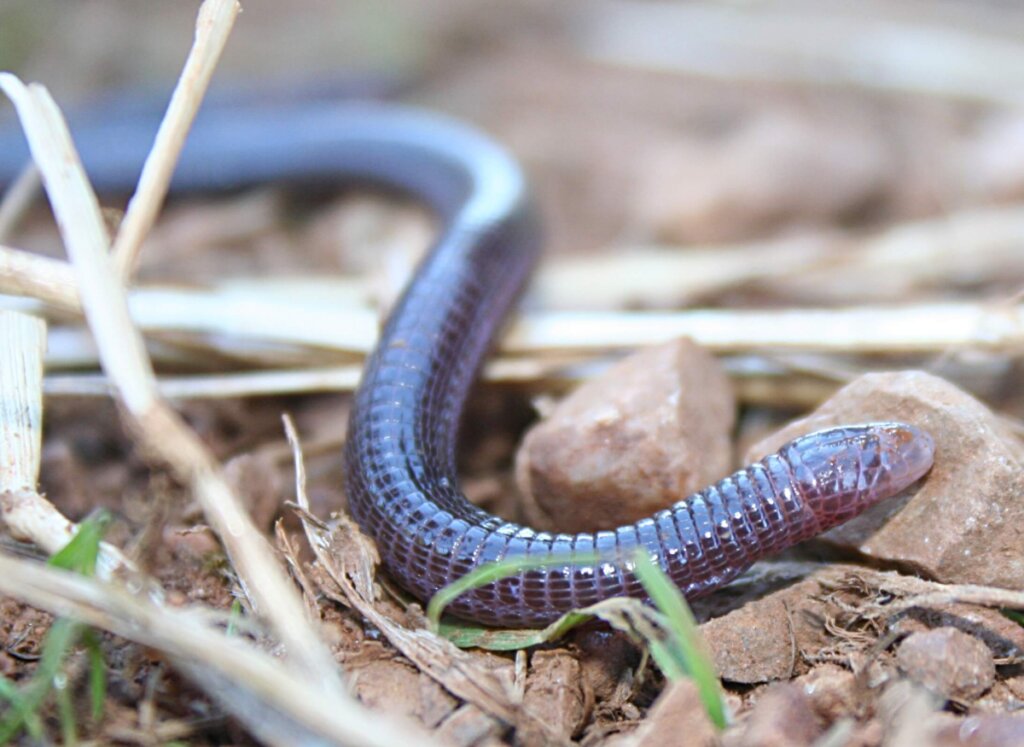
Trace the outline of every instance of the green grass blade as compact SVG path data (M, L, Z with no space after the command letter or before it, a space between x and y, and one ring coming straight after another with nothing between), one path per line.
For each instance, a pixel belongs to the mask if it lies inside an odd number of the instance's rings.
M98 722L103 714L107 688L106 665L101 646L99 637L95 630L87 629L83 634L83 641L85 645L89 662L89 686L91 706L91 714L93 722Z
M236 598L232 603L230 610L225 632L227 636L231 637L237 635L237 630L238 622L241 618L242 614L242 607L241 602Z
M44 735L42 722L31 703L27 700L21 691L7 678L0 675L0 698L10 703L11 713L0 722L0 744L5 744L11 740L22 726L33 741L42 743Z
M66 546L52 556L48 561L50 565L90 576L94 576L101 541L111 521L110 515L106 511L101 511L81 522L74 536Z
M73 747L78 744L77 739L77 731L72 700L65 674L59 673L53 680L59 720L63 739L62 744L68 747Z
M667 619L672 642L677 652L671 655L680 662L686 674L694 680L711 721L720 729L724 729L728 722L719 679L713 663L708 655L696 621L683 595L662 570L654 564L645 550L638 550L636 554L634 572L652 601ZM666 677L672 677L666 670ZM652 645L652 655L656 652Z
M690 676L685 662L679 652L677 647L670 642L648 637L646 643L652 657L667 679L674 681L685 679Z
M53 686L54 679L59 673L61 664L81 632L82 625L66 619L57 619L51 626L44 641L40 660L32 679L21 693L23 700L23 707L17 709L0 723L0 744L5 744L13 738L26 722L26 713L35 715Z
M426 611L430 629L435 632L439 631L441 614L446 607L463 593L524 571L582 563L597 563L604 559L601 555L594 553L581 553L559 557L552 557L531 559L522 557L513 558L483 565L439 590L430 600Z
M24 728L33 740L43 742L45 737L38 711L51 691L55 690L58 712L64 744L77 744L77 735L72 698L68 687L60 681L62 665L72 647L84 635L90 663L90 686L94 719L101 717L106 693L106 671L98 636L79 623L63 618L54 621L42 645L42 653L35 673L27 685L20 689L6 679L0 678L0 698L11 703L11 709L0 721L0 745L9 742ZM107 512L98 512L95 516L83 521L69 543L50 558L49 565L90 576L95 574L102 538L110 522Z
M1005 608L999 610L1002 614L1002 615L1015 622L1019 625L1024 626L1024 612Z

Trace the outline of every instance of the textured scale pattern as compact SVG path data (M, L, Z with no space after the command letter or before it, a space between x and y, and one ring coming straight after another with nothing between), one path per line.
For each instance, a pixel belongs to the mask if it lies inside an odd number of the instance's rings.
M874 502L902 491L930 469L934 448L930 436L909 425L880 423L839 428L812 434L651 517L613 531L552 535L503 521L471 505L458 490L455 463L458 424L469 389L491 341L526 280L539 250L539 235L519 168L502 149L470 128L444 118L393 105L317 103L289 109L254 107L247 113L206 108L196 122L175 173L173 189L229 190L264 181L373 182L402 190L424 200L438 213L442 226L440 237L390 316L367 367L351 413L345 456L345 479L351 514L376 539L384 565L398 582L421 600L482 563L508 557L554 558L558 563L547 569L527 571L463 595L448 610L464 618L498 625L543 625L569 610L620 594L643 596L630 564L636 548L643 547L690 598L722 586L756 560L849 519ZM112 129L110 119L71 127L82 158L95 186L102 190L131 190L152 140L155 121L127 119ZM0 128L0 187L11 182L28 160L20 131ZM574 554L599 552L603 560L595 564L574 561Z
M491 341L531 269L540 242L523 187L482 211L453 209L437 243L392 312L366 370L352 410L346 447L346 486L351 514L376 541L383 563L392 577L421 601L481 564L509 557L565 559L546 569L525 571L460 596L447 612L478 622L510 626L540 626L565 612L617 595L644 596L638 581L630 571L635 549L642 546L690 598L721 587L757 559L815 535L854 516L874 502L902 491L930 469L934 448L930 437L910 425L882 423L833 429L800 438L779 451L651 517L611 531L555 535L506 522L471 505L458 490L455 462L458 423L470 386ZM472 206L475 173L500 171L457 160L447 165L467 178L465 198ZM597 554L607 560L597 563L574 562L574 553ZM522 185L522 179L505 175L505 182ZM517 168L510 160L501 159L501 168Z

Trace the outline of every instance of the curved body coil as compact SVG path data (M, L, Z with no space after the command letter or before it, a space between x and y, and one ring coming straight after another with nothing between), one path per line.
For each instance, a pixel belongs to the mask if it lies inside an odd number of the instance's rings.
M629 560L642 547L691 598L721 586L759 558L826 530L913 483L931 466L933 447L930 437L909 425L881 423L835 429L810 435L649 518L611 531L571 534L537 532L489 514L468 502L458 489L455 460L458 425L471 384L493 338L535 264L540 242L522 174L505 151L470 128L443 118L391 105L315 105L297 109L206 112L197 122L174 178L175 189L229 189L267 180L370 181L405 191L432 205L443 221L439 237L389 318L355 397L345 450L345 483L352 515L377 542L385 568L405 588L422 600L481 563L517 556L552 559L552 567L524 572L462 595L448 610L465 618L499 625L544 625L566 611L617 595L643 595ZM154 125L128 118L112 129L108 119L72 129L88 172L99 189L130 190L151 142ZM27 158L18 134L0 130L0 184L11 180ZM578 562L575 555L597 553L602 562Z

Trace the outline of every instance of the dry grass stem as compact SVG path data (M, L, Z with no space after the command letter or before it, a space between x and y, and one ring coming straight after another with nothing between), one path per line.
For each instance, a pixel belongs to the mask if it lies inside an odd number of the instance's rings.
M375 546L345 515L339 516L337 524L331 532L310 516L306 492L302 450L293 427L287 420L285 426L296 469L296 501L307 539L321 567L333 583L322 588L322 593L356 610L383 633L392 644L419 669L457 697L506 722L531 729L545 736L546 744L569 744L550 731L547 725L523 707L521 694L516 691L511 667L482 660L423 627L411 628L395 619L375 601L380 597L374 581L378 559Z
M158 388L163 397L176 400L212 399L354 391L361 377L361 365L335 367L183 376L162 376L158 378ZM803 375L783 365L751 365L751 359L724 358L722 362L733 380L740 400L745 403L779 407L810 408L821 402L853 376L823 376L810 373ZM596 374L614 359L527 359L495 359L485 366L482 379L492 384L539 385L546 391L566 390ZM76 396L109 397L115 393L108 379L101 374L55 374L45 377L43 386L46 396Z
M200 685L262 737L280 745L315 738L337 744L389 747L398 744L433 744L428 736L408 725L370 713L347 698L339 698L306 672L282 665L278 660L236 636L230 636L210 627L204 615L153 604L110 585L34 563L0 556L0 593L61 616L69 616L167 654Z
M1014 353L1024 344L1023 304L996 302L936 302L900 306L871 305L834 308L742 309L706 309L673 311L539 311L520 314L499 344L499 352L511 355L585 355L638 348L686 335L717 353L767 353L789 351L859 354L929 354L968 350ZM154 336L173 335L180 341L189 340L198 349L214 350L240 362L292 364L298 352L308 366L336 362L339 354L363 356L375 346L379 321L372 309L324 307L296 298L288 306L274 299L242 298L236 292L228 303L214 290L139 290L131 296L131 312L140 329Z
M674 312L555 312L522 316L502 341L502 351L518 354L531 353L626 349L659 343L680 336L688 336L718 353L799 350L844 353L932 353L966 349L1013 352L1024 346L1024 306L1009 304L950 302L897 307L871 306L836 309L736 310L705 310Z
M970 25L944 16L938 4L920 5L911 24L883 4L874 3L870 12L858 5L856 12L844 12L843 5L810 6L797 12L778 3L735 6L706 3L664 5L649 2L604 6L590 17L583 42L586 52L597 59L629 66L722 79L792 83L907 92L999 104L1017 105L1024 80L1024 45L1019 43L1021 23L1012 24L1010 14L988 14L989 26L983 33L975 29L986 16L973 13Z
M41 462L42 436L42 394L43 360L46 342L46 323L38 318L14 312L0 312L0 391L4 392L0 400L0 451L4 456L0 466L0 491L36 490Z
M867 236L835 231L814 233L762 242L706 246L621 247L612 252L595 256L554 260L541 267L530 298L541 308L604 309L641 305L646 308L695 304L713 295L757 282L759 292L800 300L801 306L818 301L834 304L847 300L859 303L915 298L937 289L1024 278L1019 239L1024 233L1024 207L1012 205L964 210L933 219L905 222Z
M30 162L7 189L0 200L0 242L10 235L21 218L34 201L39 193L41 185L41 179L38 169Z
M7 294L32 298L40 302L50 310L81 316L82 310L73 270L67 262L61 261L0 245L0 292Z
M339 391L353 391L360 380L362 365L332 367L184 376L163 376L158 378L158 387L162 396L171 399L193 399L241 397ZM579 366L577 359L498 359L485 366L483 379L490 382L515 384L543 382L548 386L564 386L581 381L591 367ZM114 392L108 379L100 374L49 375L44 381L44 390L48 396L109 396Z
M201 103L240 8L237 0L205 0L198 13L195 40L156 136L153 148L144 164L137 190L130 201L113 246L113 261L122 281L127 284L137 264L143 240L152 228L164 199L176 164L189 129Z
M5 454L0 469L0 515L13 538L32 543L50 555L58 552L72 539L78 527L37 491L41 461L43 404L42 395L43 359L46 342L46 325L41 319L16 312L0 312L0 390L5 394L0 400L0 453ZM116 547L103 542L97 570L103 578L109 578L117 571L138 572Z
M804 350L861 354L918 352L929 354L974 349L1012 353L1020 346L1019 310L1003 304L946 303L891 307L882 305L832 309L648 312L598 311L596 307L690 301L755 280L777 295L807 299L842 297L838 283L864 297L901 297L923 289L1015 277L1019 265L1016 238L1024 229L1024 210L1012 207L967 211L942 219L903 224L861 241L831 234L769 245L756 244L683 251L642 250L596 259L564 261L542 270L532 300L544 310L556 306L558 297L587 312L538 311L524 318L506 344L506 352L549 356L552 350L578 355L631 348L687 334L720 353ZM160 350L186 366L191 355L208 364L210 351L223 355L225 364L320 368L338 363L339 354L353 357L352 364L374 346L379 319L354 278L297 278L231 280L205 289L162 286L138 288L130 296L131 316L149 335L175 343ZM0 291L33 298L58 317L81 312L69 265L0 246ZM62 328L50 347L50 365L81 367L96 363L90 341ZM238 391L308 390L302 382L238 382ZM324 382L326 388L347 388L353 378L345 371L340 383ZM39 307L8 297L7 307L35 310ZM320 373L304 373L300 377L312 382Z
M107 252L109 243L95 196L85 176L59 109L41 85L25 86L11 74L1 74L0 85L13 101L23 124L35 162L39 166L69 254L78 278L81 298L105 370L117 388L119 397L136 428L145 447L169 463L177 476L193 490L213 528L217 531L255 607L267 618L291 657L291 662L336 698L346 698L329 652L302 613L302 601L277 561L266 538L257 530L243 506L231 492L214 461L191 430L158 397L153 372L140 335L130 322L126 295L115 274Z

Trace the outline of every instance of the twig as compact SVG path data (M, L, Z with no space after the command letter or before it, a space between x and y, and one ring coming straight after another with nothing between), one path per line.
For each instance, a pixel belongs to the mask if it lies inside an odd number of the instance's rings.
M202 100L240 8L237 0L206 0L200 8L197 20L195 40L156 136L154 146L145 162L137 189L130 201L113 246L113 257L116 270L123 282L127 284L137 264L143 240L153 226L168 189L171 177L189 129Z
M361 376L361 365L298 369L183 376L163 376L158 379L159 390L163 396L172 399L222 398L354 390ZM498 383L523 383L543 381L548 385L567 385L582 380L584 373L577 359L499 359L486 366L484 376L486 380ZM112 393L111 383L101 374L48 375L43 386L47 395L108 396Z
M682 312L613 312L533 314L520 318L503 341L502 350L512 353L625 349L658 343L685 335L717 352L806 350L854 353L930 353L966 349L1012 352L1024 345L1024 306L977 303L937 303L900 307L854 307L842 309L791 309L775 311L709 310Z
M46 326L41 319L14 312L0 312L0 413L0 453L3 457L0 467L0 516L14 539L31 542L49 554L57 553L72 539L78 528L37 491L41 457L42 435L42 381ZM107 579L120 570L135 574L138 570L113 546L103 542L98 561L98 574Z
M42 390L43 358L46 341L46 323L40 319L15 312L0 312L0 393L0 448L3 458L0 462L0 492L36 490L41 462L42 424Z
M858 303L915 298L956 286L1024 280L1024 269L1018 239L1024 232L1024 207L1013 204L961 210L930 219L902 222L870 234L834 231L821 231L767 241L705 246L621 246L605 254L550 260L541 267L531 291L531 300L542 309L597 309L693 305L719 293L757 282L758 292L804 306L825 300L832 305L848 300Z
M182 670L264 738L277 744L322 743L383 747L433 744L428 735L395 719L380 717L356 705L350 698L339 698L302 670L286 667L271 656L246 643L244 638L228 636L209 627L202 615L154 604L96 580L0 555L0 595L14 598L58 615L71 617L166 653Z
M623 350L659 343L686 335L718 353L804 351L859 354L945 353L962 349L1012 353L1024 345L1024 304L991 302L951 302L905 305L870 305L839 308L799 308L759 310L711 309L680 311L540 311L521 314L501 341L499 352L518 355L577 354ZM267 361L269 344L291 346L270 356L287 363L286 353L317 352L322 360L338 353L366 355L375 344L380 319L370 307L340 308L295 298L290 301L233 293L228 304L217 290L183 289L144 289L131 294L131 311L140 328L148 333L173 333L179 339L194 339L197 346L211 347L209 336L227 336L236 344L216 341L225 354L244 360Z
M82 310L73 270L67 262L42 256L0 245L0 292L37 299L49 309L81 316Z
M0 241L4 240L13 230L15 226L25 212L30 206L40 191L41 181L40 174L34 164L28 163L19 175L10 185L0 200Z
M107 251L109 243L95 195L83 172L62 115L45 88L37 84L27 87L11 74L0 74L0 86L15 104L35 160L41 171L66 247L76 271L82 302L105 370L117 388L118 396L145 446L169 464L176 476L190 487L202 505L212 527L217 531L256 609L269 620L295 664L336 697L345 697L332 657L302 613L302 603L273 554L265 537L256 528L242 505L232 493L213 458L186 424L158 397L153 372L140 335L130 322L125 291L116 279Z

